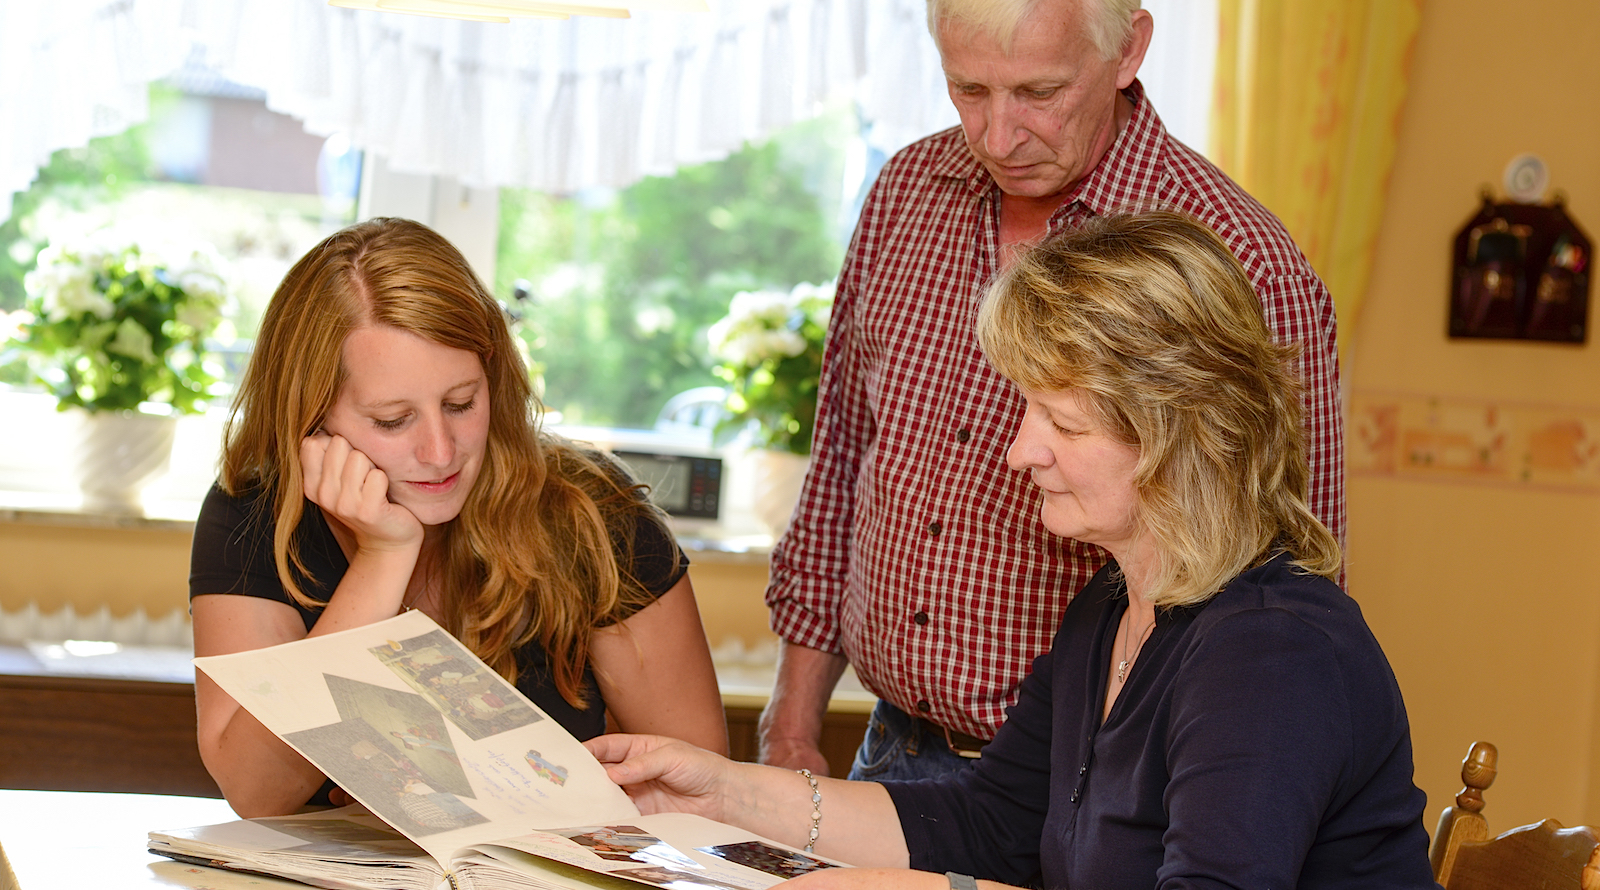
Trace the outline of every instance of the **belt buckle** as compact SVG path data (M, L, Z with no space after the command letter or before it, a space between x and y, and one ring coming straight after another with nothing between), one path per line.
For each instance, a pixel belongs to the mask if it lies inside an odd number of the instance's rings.
M981 759L981 747L974 749L965 749L958 746L949 728L939 725L947 745L950 751L960 757L968 759Z

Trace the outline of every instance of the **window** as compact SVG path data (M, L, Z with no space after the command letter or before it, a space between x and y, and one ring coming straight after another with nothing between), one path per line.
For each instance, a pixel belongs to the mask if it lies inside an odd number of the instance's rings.
M145 242L212 244L226 261L233 297L225 322L211 345L223 359L225 389L242 369L263 309L287 268L322 237L354 220L360 157L338 140L308 136L294 119L268 111L260 94L237 87L197 69L186 69L175 78L151 88L151 120L120 134L96 139L84 148L58 151L30 189L17 198L11 217L0 226L0 313L20 311L24 299L23 280L42 248L108 227ZM21 500L47 506L71 503L73 416L56 413L54 397L25 385L21 367L14 361L0 364L0 409L8 428L29 433L0 437L0 490L24 493ZM171 473L150 495L155 498L199 499L214 477L223 411L182 420ZM17 319L8 316L7 334Z
M21 280L46 236L114 219L211 240L232 260L240 291L231 329L218 338L234 373L241 368L261 311L287 266L320 238L357 217L357 180L361 215L404 215L429 223L454 241L514 314L550 407L568 424L651 428L663 404L675 393L715 384L705 333L739 290L826 282L835 276L866 186L896 144L879 144L848 103L716 162L692 166L618 190L592 189L560 196L515 189L464 189L449 178L395 174L377 157L364 163L338 139L308 136L294 120L268 111L261 95L188 68L152 90L152 121L79 150L60 151L0 228L0 312L21 306ZM1159 23L1141 77L1170 130L1196 147L1204 146L1216 17L1215 0L1145 0ZM0 437L0 491L38 493L42 505L72 502L71 427L46 395L4 389L18 380L0 366L0 419L30 435ZM214 414L182 423L173 475L150 494L192 503L214 476L221 418Z
M542 383L544 401L565 423L650 429L670 396L698 387L722 385L712 374L706 334L738 291L771 288L786 290L799 282L823 283L836 277L854 217L851 208L860 180L845 185L846 158L858 140L854 115L843 109L787 129L768 142L748 145L724 160L683 168L670 177L651 177L620 191L593 189L568 197L513 189L502 190L495 291L507 297Z
M839 106L817 119L788 128L762 144L751 144L724 160L682 169L670 177L653 177L621 191L593 189L565 197L506 188L500 192L494 288L521 319L519 329L542 380L545 405L565 422L590 426L652 428L662 406L676 393L722 383L712 375L705 333L737 291L833 280L868 185L895 145L877 146L850 106ZM1170 132L1203 150L1206 141L1215 46L1215 0L1145 0L1159 26L1140 76Z

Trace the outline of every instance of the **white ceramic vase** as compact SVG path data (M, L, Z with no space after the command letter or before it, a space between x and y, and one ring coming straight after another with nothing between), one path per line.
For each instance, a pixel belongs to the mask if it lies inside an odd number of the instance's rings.
M787 528L799 498L800 490L810 463L810 457L775 450L753 449L748 454L751 465L752 511L755 517L775 539L781 536Z
M88 512L131 515L143 515L142 493L148 484L166 472L169 466L176 430L176 417L125 412L82 412L79 438L75 452L78 484L83 497L83 511Z

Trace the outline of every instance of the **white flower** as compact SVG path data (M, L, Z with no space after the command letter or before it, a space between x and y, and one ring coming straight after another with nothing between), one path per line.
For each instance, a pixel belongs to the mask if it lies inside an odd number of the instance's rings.
M728 315L710 327L708 337L712 353L731 366L753 367L769 360L777 360L802 354L808 346L805 336L799 329L804 315L825 330L831 313L832 284L816 285L801 282L787 292L771 291L747 291L738 293L731 299Z
M224 263L214 246L206 242L193 242L184 250L171 250L168 254L170 258L166 264L175 274L184 275L191 273L203 273L219 276Z
M209 331L221 318L220 304L220 295L207 294L205 299L191 299L180 304L175 311L176 320L180 323L200 332ZM194 294L187 285L182 285L186 294ZM210 299L213 295L218 299Z
M122 255L127 248L126 244L114 240L111 235L101 232L78 244L69 252L65 252L64 256L69 258L81 268L92 271L98 271L121 259Z
M797 304L812 300L831 302L834 296L834 283L830 282L820 285L816 285L806 282L802 282L793 287L790 295L792 300Z
M796 332L759 325L734 323L725 327L721 321L712 330L711 337L714 351L730 363L738 365L756 365L768 360L799 354L805 350L805 339Z
M0 311L0 341L13 340L22 340L25 336L23 327L36 321L33 314L25 310L18 310L8 313Z
M169 398L178 410L193 409L194 393L177 378L198 361L210 369L216 364L191 337L157 354L155 338L165 329L180 336L188 329L207 336L218 327L228 300L228 283L211 245L165 246L108 228L48 246L37 254L37 269L26 277L32 311L39 317L29 327L22 347L36 354L29 358L31 374L55 386L71 368L88 381L61 399L66 403L80 404L92 411L124 409L140 399ZM106 385L115 364L125 369L138 362L140 390L132 393ZM20 328L20 320L0 314L0 333ZM124 305L142 307L135 315L118 319Z
M24 281L26 290L39 296L46 316L51 322L62 321L74 315L87 314L103 319L110 318L114 311L113 303L96 288L93 272L78 265L58 261L47 265L41 261L38 268L26 275Z
M64 249L56 244L49 244L39 250L36 256L36 268L42 270L66 262L70 263L76 261L66 258Z
M173 281L193 301L220 305L227 290L226 282L217 272L193 267L183 270L173 277Z
M735 328L736 321L731 315L715 322L708 332L708 337L713 354L730 364L737 365L745 364L747 351L745 340Z
M795 304L805 311L808 317L824 329L829 326L835 293L835 282L830 282L820 285L806 283L799 284L790 292Z
M138 244L132 244L126 258L126 267L128 271L145 276L153 276L164 269L168 269L169 265L157 250L147 249Z
M729 317L745 324L759 326L770 326L776 323L781 323L787 316L790 306L786 295L780 292L766 291L744 291L735 294L730 304Z
M760 339L761 349L764 358L772 358L793 357L801 354L805 351L807 344L805 338L796 331L786 329L769 332Z
M184 291L189 300L202 305L194 307L194 322L184 318L184 310L180 310L180 319L203 331L218 319L230 288L224 271L224 262L214 247L209 243L199 242L182 254L178 261L168 266L169 280Z

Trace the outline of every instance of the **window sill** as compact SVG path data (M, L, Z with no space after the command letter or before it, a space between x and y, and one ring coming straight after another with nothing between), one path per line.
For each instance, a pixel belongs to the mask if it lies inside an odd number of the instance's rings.
M44 492L0 491L0 523L17 523L78 528L158 530L192 533L199 504L194 501L153 501L147 503L145 515L123 515L83 511L80 497L75 494Z
M0 490L0 522L76 528L141 530L192 533L200 502L192 499L153 499L145 501L145 515L124 515L90 512L82 509L80 497L74 493ZM673 526L680 545L696 562L765 565L770 555L772 538L764 534L730 534L714 523L694 520L674 521Z
M202 500L215 479L218 447L227 413L222 407L206 414L180 417L170 471L147 488L144 516L112 515L85 511L75 486L72 454L80 434L77 414L57 412L54 398L44 393L0 387L0 414L11 428L28 431L26 436L0 437L0 522L84 528L166 530L191 533ZM732 515L727 523L675 519L673 525L680 543L695 561L765 565L771 552L771 537ZM604 443L603 433L613 437L619 432L574 428L561 431Z

